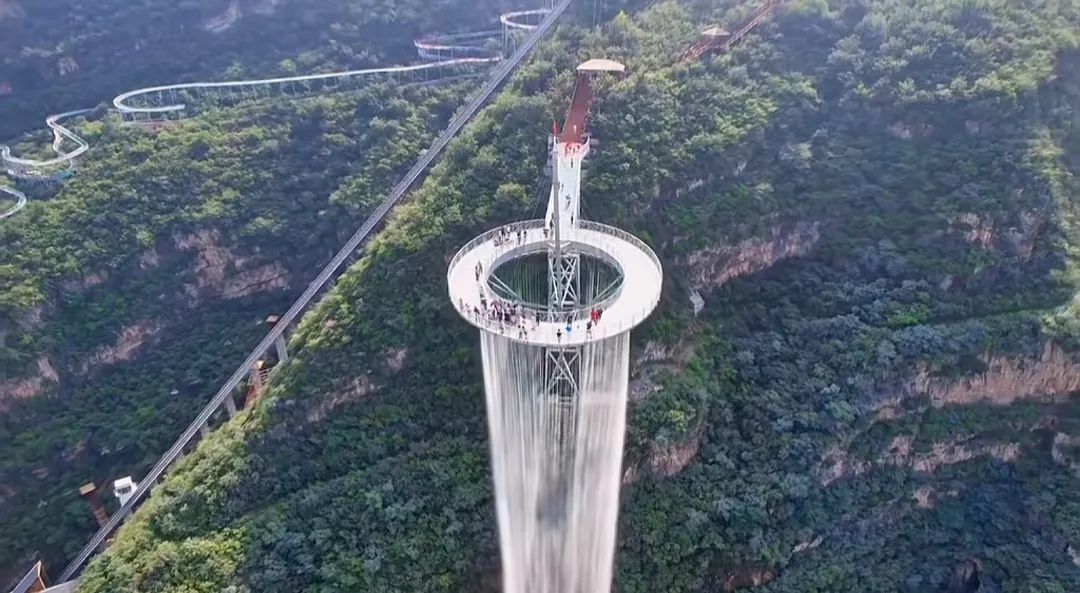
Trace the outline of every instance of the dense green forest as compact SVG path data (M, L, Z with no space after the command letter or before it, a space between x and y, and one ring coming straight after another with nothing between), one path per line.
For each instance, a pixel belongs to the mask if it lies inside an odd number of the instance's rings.
M50 200L38 197L0 229L0 241L5 247L3 309L14 321L5 327L1 359L7 385L38 381L32 398L4 402L0 423L0 472L10 493L37 493L2 500L5 537L0 542L0 559L12 563L30 550L48 551L53 564L80 547L94 524L74 490L82 483L146 471L262 335L266 316L283 312L317 270L448 119L469 85L400 91L391 88L230 113L213 114L154 135L128 128L103 129L91 136L97 147L79 175ZM42 360L56 373L53 381L40 381Z
M0 138L41 126L46 114L91 107L127 90L156 84L209 79L217 80L278 75L292 69L282 64L287 60L301 73L401 63L410 54L414 37L435 32L495 28L500 10L520 4L506 0L487 0L465 3L454 0L332 0L190 0L181 2L156 0L0 0L0 113Z
M588 216L631 229L658 248L668 272L663 307L638 335L616 588L624 592L764 591L771 593L1070 592L1080 588L1080 466L1076 461L1078 429L1075 225L1080 139L1075 113L1080 100L1080 6L1065 0L806 0L789 3L773 22L728 54L685 65L675 60L705 23L736 23L753 8L741 2L661 0L640 13L618 15L597 30L565 25L468 130L291 340L294 358L275 373L269 395L258 407L217 432L182 462L84 576L81 591L495 591L498 565L475 331L455 318L444 297L445 260L477 231L534 212L548 124L568 100L575 63L599 55L625 61L629 74L600 88L593 128L603 147L589 162L584 191ZM706 304L695 316L691 295Z
M105 488L118 476L144 474L262 335L266 316L281 313L444 125L475 81L451 85L404 88L382 85L338 95L275 101L226 110L206 110L197 118L154 131L125 127L98 115L75 123L92 146L73 180L57 188L33 189L27 208L0 226L0 479L0 586L39 556L55 572L93 534L94 522L75 489L92 479ZM400 2L393 25L373 34L368 21L339 51L349 51L358 64L377 59L393 63L413 62L412 33L435 30L428 20L454 7L437 5L432 14ZM503 2L474 3L439 22L446 27L484 28L499 14ZM295 68L338 68L331 55L292 53ZM248 32L234 41L246 57L265 59L263 38ZM47 144L26 142L26 153L48 154ZM201 52L199 35L174 40ZM48 112L49 104L31 105L35 123ZM335 10L360 10L366 3L335 3ZM372 22L390 18L383 12L363 9ZM313 20L307 34L319 35L321 24ZM93 92L92 85L72 82L81 92ZM189 66L214 71L210 63ZM140 85L155 81L133 75ZM106 4L97 11L123 8Z

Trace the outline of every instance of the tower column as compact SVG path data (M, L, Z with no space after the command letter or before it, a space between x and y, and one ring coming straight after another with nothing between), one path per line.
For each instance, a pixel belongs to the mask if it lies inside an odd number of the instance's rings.
M283 331L282 334L278 336L274 342L275 351L280 364L288 361L288 357L286 339ZM267 325L271 329L275 327L280 320L280 317L276 315L271 315L266 320Z
M238 411L233 397L231 393L225 400L224 404L229 417L232 418L236 416Z
M552 182L545 219L519 222L485 232L453 256L447 275L450 300L462 317L481 330L481 352L505 593L607 593L611 589L629 374L630 330L645 319L659 302L663 274L657 255L640 240L623 231L599 223L579 221L581 162L589 150L584 129L590 96L587 77L597 71L621 71L622 65L607 61L591 61L579 67L579 85L561 137L556 128L551 146Z

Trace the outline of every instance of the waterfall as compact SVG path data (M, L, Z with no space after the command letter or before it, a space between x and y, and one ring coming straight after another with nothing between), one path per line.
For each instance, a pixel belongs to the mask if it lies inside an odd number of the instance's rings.
M579 384L576 398L559 389L548 360L557 349L517 342L491 332L481 332L486 398L503 569L504 593L608 593L611 585L616 532L629 370L629 331L573 349L573 356L565 357L569 373Z

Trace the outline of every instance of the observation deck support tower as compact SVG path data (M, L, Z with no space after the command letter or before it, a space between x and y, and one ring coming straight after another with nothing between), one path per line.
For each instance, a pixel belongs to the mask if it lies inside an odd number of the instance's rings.
M591 60L579 67L577 88L561 134L556 128L552 144L552 182L545 219L513 223L478 236L455 254L448 271L449 296L460 315L480 329L505 593L608 593L611 585L629 373L629 331L649 315L659 301L663 272L654 251L634 236L609 226L580 219L581 164L590 149L586 127L593 78L600 72L622 71L622 65L604 60Z

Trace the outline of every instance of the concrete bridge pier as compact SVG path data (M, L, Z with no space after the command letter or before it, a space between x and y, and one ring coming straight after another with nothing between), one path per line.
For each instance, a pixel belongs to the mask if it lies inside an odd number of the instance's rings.
M288 361L288 354L284 332L278 336L274 343L275 349L279 364ZM276 315L272 315L267 318L266 322L269 328L275 327L280 320L280 317Z
M233 397L231 393L225 400L225 407L230 419L236 416L238 411Z

